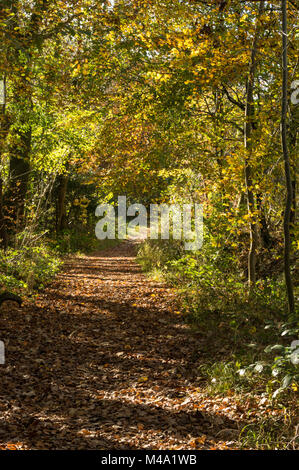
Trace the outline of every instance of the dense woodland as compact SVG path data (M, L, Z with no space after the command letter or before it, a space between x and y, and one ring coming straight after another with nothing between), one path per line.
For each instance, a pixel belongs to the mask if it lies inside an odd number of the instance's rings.
M98 241L94 231L97 220L95 209L99 203L117 204L118 195L126 195L129 203L168 204L201 203L204 211L204 244L198 252L186 251L180 240L145 240L137 246L137 261L146 275L138 283L160 283L169 287L164 295L174 313L173 322L181 321L199 341L184 353L191 365L194 390L200 388L206 403L220 403L239 423L238 408L243 401L242 426L218 443L211 444L208 432L181 443L158 437L131 442L131 448L209 448L294 449L298 438L296 415L298 399L298 327L296 260L298 245L296 222L296 161L298 153L299 92L298 69L298 1L194 0L0 0L0 288L20 297L30 318L38 307L51 314L42 303L44 292L71 259L79 260L102 249L122 250L123 242L115 240ZM16 425L0 439L2 448L90 448L88 418L80 442L63 437L56 442L39 437L25 437ZM0 340L22 326L22 312L14 305L3 303L0 319ZM121 441L122 431L118 429L108 447L129 446L129 441ZM160 297L161 293L145 294L136 283L136 298L149 295ZM137 379L138 386L149 387L147 374ZM25 337L14 349L23 351L30 340ZM183 369L176 372L180 380L188 373ZM15 380L7 369L5 383ZM137 435L148 426L138 424ZM96 448L105 448L97 436ZM151 329L152 314L144 328ZM166 342L169 332L161 325ZM51 305L60 305L54 295ZM182 340L178 333L178 351ZM43 321L36 329L42 331Z

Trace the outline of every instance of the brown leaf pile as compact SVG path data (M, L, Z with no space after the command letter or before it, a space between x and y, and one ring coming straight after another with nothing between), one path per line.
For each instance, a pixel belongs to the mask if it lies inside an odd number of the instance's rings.
M5 449L194 449L233 448L238 434L238 415L242 410L232 412L228 399L205 399L200 392L200 382L191 359L203 339L189 329L178 312L174 291L161 283L147 279L135 262L135 244L126 242L112 249L82 258L74 257L68 259L61 274L36 300L30 301L21 309L9 304L3 305L0 317L1 338L6 345L6 364L1 366L0 405L0 448Z

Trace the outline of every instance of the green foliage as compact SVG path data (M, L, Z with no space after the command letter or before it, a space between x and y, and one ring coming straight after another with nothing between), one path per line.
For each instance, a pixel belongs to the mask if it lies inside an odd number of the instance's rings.
M94 229L89 229L86 227L77 228L76 230L72 229L62 231L55 239L50 241L51 247L56 250L59 254L76 253L86 253L107 248L113 246L118 243L118 240L111 240L107 239L103 240L98 240L95 236Z
M279 280L265 279L260 279L252 296L249 296L246 281L240 272L238 260L235 251L228 246L222 249L213 245L207 237L201 251L188 254L184 251L182 242L170 240L149 240L143 243L138 254L138 259L144 270L149 272L158 269L162 272L167 280L180 286L183 300L190 318L196 322L204 320L211 314L219 312L223 315L233 318L241 312L247 314L253 319L259 319L265 322L267 318L271 320L273 315L277 317L284 315L285 303L285 296L283 283Z
M240 446L242 450L250 449L261 450L271 450L276 449L285 450L292 449L292 440L291 438L293 430L293 424L286 410L284 410L283 414L281 418L265 417L257 423L253 423L246 426L241 430L239 437Z
M276 323L270 323L264 328L273 330L273 338L278 337L278 342L275 344L269 344L265 349L266 356L263 361L251 364L241 371L244 376L248 371L252 371L260 373L265 372L271 374L272 378L269 382L270 390L275 389L272 395L274 398L278 397L281 393L291 389L298 392L299 382L299 326L298 322L289 322L278 326Z
M170 283L177 287L185 315L187 321L204 334L215 332L215 345L228 350L226 362L218 361L204 372L210 377L209 386L222 393L229 389L248 388L248 384L258 382L275 398L286 388L297 390L298 378L298 363L294 364L294 351L291 347L291 340L299 339L298 325L285 323L281 327L281 319L286 318L285 307L285 291L283 282L277 279L259 279L255 289L249 296L247 283L239 273L238 264L233 250L228 247L221 249L214 245L213 238L207 238L200 252L185 255L182 243L170 240L146 240L139 250L138 259L144 270L153 273L158 271ZM272 344L281 334L285 344ZM290 340L285 341L288 335Z
M25 247L21 249L9 249L5 252L1 252L0 277L1 285L6 288L19 288L33 290L31 289L41 288L59 271L60 261L56 254L43 245L39 246L29 247Z
M170 262L175 259L180 259L184 252L183 246L180 241L170 240L146 240L141 246L138 252L137 259L147 273L157 269L164 272L168 271Z
M4 288L4 290L13 290L11 291L17 290L26 289L27 287L26 283L22 280L17 278L12 275L8 275L3 273L4 272L0 272L0 284L1 288Z
M252 378L248 375L246 378L246 383L238 374L240 365L238 361L230 361L226 362L220 361L207 365L199 366L198 370L199 374L207 379L206 386L207 390L209 394L220 394L224 395L233 390L236 392L239 392L245 389L249 390L252 383Z

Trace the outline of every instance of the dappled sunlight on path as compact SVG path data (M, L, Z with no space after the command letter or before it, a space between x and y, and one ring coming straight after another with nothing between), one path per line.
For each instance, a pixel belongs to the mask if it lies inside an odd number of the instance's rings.
M1 333L7 343L7 364L2 366L0 436L0 444L15 443L18 448L39 449L183 449L225 447L224 434L229 431L236 436L237 428L235 421L217 411L217 403L203 400L200 393L200 381L191 358L198 350L201 339L187 327L178 313L174 291L163 284L146 278L135 261L136 243L124 242L117 247L87 256L67 258L62 271L52 284L33 302L26 305L23 310L3 310L1 320Z

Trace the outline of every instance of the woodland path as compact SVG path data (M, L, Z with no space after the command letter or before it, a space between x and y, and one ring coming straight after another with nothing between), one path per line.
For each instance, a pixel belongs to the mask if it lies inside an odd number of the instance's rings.
M233 447L232 436L238 436L237 423L226 414L222 399L204 399L201 395L197 367L200 360L200 346L203 339L189 329L178 312L174 290L143 275L135 260L136 244L125 242L116 247L90 255L68 258L60 274L34 301L28 301L21 310L9 302L1 307L0 334L6 345L6 364L1 366L0 401L0 448L37 449L206 449Z

